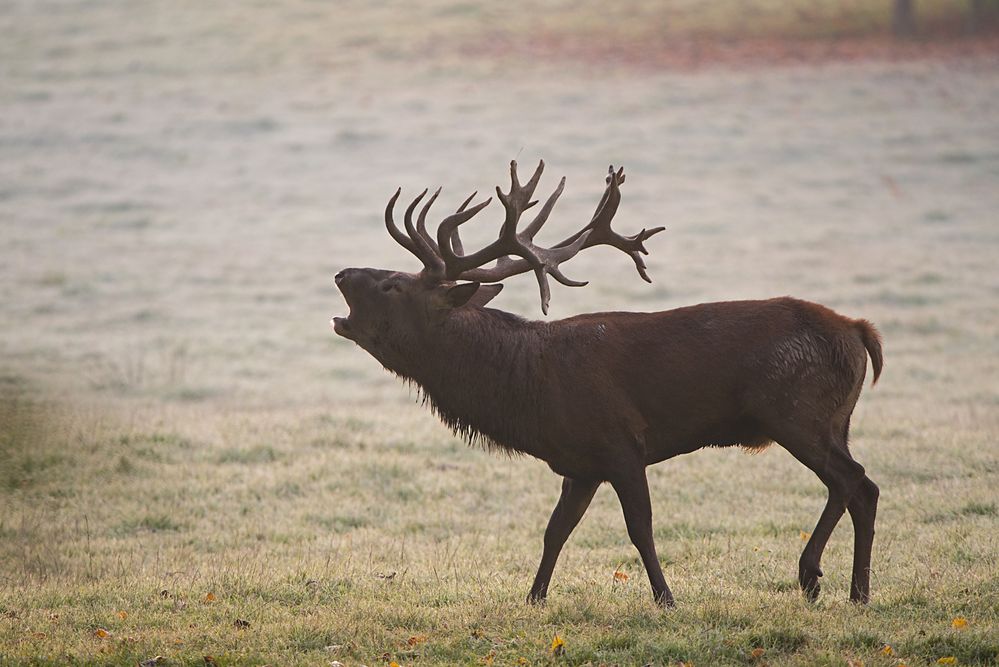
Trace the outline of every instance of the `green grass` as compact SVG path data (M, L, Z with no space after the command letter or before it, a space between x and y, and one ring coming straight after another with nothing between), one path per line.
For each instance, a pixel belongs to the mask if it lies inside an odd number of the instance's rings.
M539 553L544 521L557 495L557 480L543 465L524 459L497 458L459 444L414 406L389 419L359 408L334 418L328 412L221 416L184 407L170 431L136 429L111 416L96 420L88 411L20 399L4 403L2 456L12 470L44 470L29 483L4 487L0 547L4 578L0 590L0 655L9 661L51 665L72 661L133 664L162 654L172 664L198 664L209 654L222 664L440 664L704 664L844 664L849 659L870 665L927 664L952 655L962 664L993 664L999 651L999 591L995 504L990 499L997 472L989 467L985 436L972 430L956 432L910 420L890 431L869 415L854 448L884 489L874 563L874 602L864 609L847 602L852 539L848 521L843 521L827 551L822 596L814 606L804 601L794 581L802 530L810 530L825 497L819 483L779 449L754 457L735 451L708 451L651 468L658 545L680 606L664 613L655 607L612 494L603 489L563 554L547 606L531 608L523 602ZM953 461L943 477L890 471L894 459L910 459L932 441L937 456ZM130 423L158 423L164 415L153 406L129 414ZM549 649L554 635L565 640L565 655L554 656ZM612 577L618 567L630 576L623 584ZM964 630L951 627L956 616L969 620ZM255 434L234 449L234 435Z

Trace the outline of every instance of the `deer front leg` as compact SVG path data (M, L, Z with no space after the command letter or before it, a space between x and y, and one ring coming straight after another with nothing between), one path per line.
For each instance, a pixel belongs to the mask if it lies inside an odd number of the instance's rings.
M571 479L566 476L563 480L561 495L551 516L545 532L543 556L528 598L528 603L540 603L546 598L548 586L558 557L565 542L586 511L600 482L591 482Z
M639 552L648 575L655 600L660 606L671 607L675 605L674 599L663 575L654 544L653 536L651 504L644 466L640 466L629 474L611 482L621 503L629 535Z

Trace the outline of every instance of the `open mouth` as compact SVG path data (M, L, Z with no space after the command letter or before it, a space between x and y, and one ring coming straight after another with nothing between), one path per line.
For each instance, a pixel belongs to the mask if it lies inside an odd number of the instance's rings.
M334 333L340 336L353 340L352 332L349 320L351 314L350 310L351 304L343 284L348 271L344 270L337 274L334 279L335 285L339 290L343 297L348 309L348 313L346 317L335 316L330 319L330 325Z
M332 317L330 322L333 332L341 336L348 337L349 327L348 318L342 317Z

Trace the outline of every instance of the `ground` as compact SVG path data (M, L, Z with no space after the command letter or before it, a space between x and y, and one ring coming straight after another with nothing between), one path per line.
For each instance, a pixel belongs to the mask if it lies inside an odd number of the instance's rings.
M778 58L677 57L673 44L732 29L731 14L691 20L677 0L677 25L619 2L605 20L597 3L585 3L566 20L549 8L533 21L521 2L508 14L474 3L322 5L299 0L283 3L24 3L0 15L0 220L0 663L219 664L678 664L995 664L999 650L999 308L999 66L989 41L867 46L863 35L847 57L801 58L784 42ZM866 387L853 420L852 450L882 490L873 566L873 603L863 608L848 603L852 528L845 518L826 551L822 596L809 605L796 589L796 559L826 500L823 485L777 446L758 456L735 450L706 450L650 468L657 546L679 606L666 614L656 608L612 491L603 488L563 553L546 607L524 605L559 482L543 463L471 449L440 426L412 393L351 342L332 336L327 319L346 312L331 276L346 265L415 269L415 261L384 234L380 210L398 185L409 195L443 183L441 210L503 182L510 159L548 164L542 190L568 179L545 238L557 239L586 222L600 195L607 164L623 164L629 174L616 226L625 231L665 224L668 230L649 241L650 286L617 251L598 249L574 259L566 273L592 281L585 289L554 288L551 317L608 309L656 310L712 300L795 295L874 322L884 334L886 368L877 388ZM493 304L539 318L536 285L520 277ZM487 242L500 220L488 209L470 238ZM747 34L766 41L785 24L768 18ZM589 36L609 21L618 31L600 41ZM721 48L713 35L699 55Z

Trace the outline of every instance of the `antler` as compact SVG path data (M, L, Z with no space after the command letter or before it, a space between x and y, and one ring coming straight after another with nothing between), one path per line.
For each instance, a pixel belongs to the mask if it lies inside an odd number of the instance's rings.
M386 209L386 225L392 237L424 263L424 273L438 280L467 280L492 283L532 270L538 279L543 311L547 315L550 298L549 275L566 286L584 286L588 282L571 280L561 272L560 265L585 248L597 245L611 245L629 254L633 259L642 278L650 283L641 254L648 254L643 242L665 228L645 229L631 237L622 236L610 228L610 224L620 202L619 186L624 182L623 167L615 172L612 166L606 179L608 186L590 222L582 229L551 248L536 246L533 240L547 220L565 185L564 177L533 219L521 232L516 231L523 213L539 202L531 200L544 168L544 161L540 162L531 179L524 186L519 183L516 161L511 161L511 189L507 194L497 187L497 195L505 210L505 218L496 241L477 251L466 256L457 229L490 203L490 198L467 209L475 193L465 200L455 213L444 219L438 227L435 241L426 230L425 219L430 207L439 194L440 189L430 198L421 211L416 224L412 224L412 213L428 191L423 192L407 209L405 223L408 236L400 231L392 220L392 210L399 195L397 190ZM495 259L496 265L490 269L481 266Z
M647 273L647 267L641 254L648 255L648 251L644 246L644 242L652 236L666 229L662 226L651 229L643 229L638 233L629 237L623 236L611 229L610 225L619 205L621 198L619 187L625 180L623 166L616 172L611 164L606 179L608 186L589 224L581 230L556 246L568 245L576 241L580 235L588 233L583 249L597 245L610 245L619 249L631 256L641 277L647 282L652 282Z
M544 224L564 188L564 177L530 224L521 232L516 231L522 214L538 202L531 200L544 168L542 160L529 181L523 185L519 183L516 161L511 161L511 190L506 194L497 186L497 195L506 212L499 236L493 243L470 255L458 255L451 242L459 226L471 218L464 212L447 217L438 227L437 236L441 256L446 267L445 276L449 279L462 279L483 282L498 282L508 277L533 269L539 284L543 311L546 315L550 298L550 289L547 279L548 274L566 286L581 286L587 283L568 279L559 268L559 264L571 258L581 249L588 233L561 247L545 248L535 245L533 239ZM498 261L494 268L484 269L481 265L494 260ZM522 260L512 260L511 255L520 256Z

